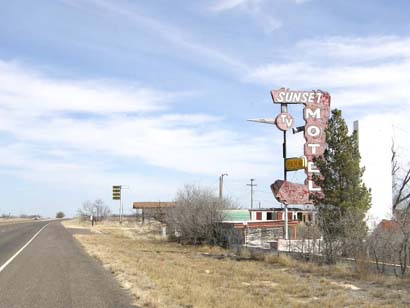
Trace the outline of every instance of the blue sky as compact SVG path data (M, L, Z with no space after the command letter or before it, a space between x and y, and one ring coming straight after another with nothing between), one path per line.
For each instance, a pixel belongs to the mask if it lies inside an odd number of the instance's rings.
M0 154L1 194L0 213L38 213L51 216L60 209L72 216L86 199L102 198L115 211L117 204L111 200L111 184L126 184L131 187L125 194L126 207L133 201L171 200L185 182L208 186L217 190L219 174L226 171L225 192L243 206L249 206L249 178L255 178L258 185L255 198L265 207L275 204L268 185L282 177L281 134L275 127L245 122L248 118L276 116L279 107L272 104L269 91L284 86L296 89L322 89L331 92L333 107L341 108L349 124L354 120L363 118L393 122L395 136L403 161L408 156L410 127L407 120L410 114L410 23L407 16L410 8L408 1L357 1L275 0L143 1L97 0L16 1L0 2ZM290 155L302 155L301 136L290 136ZM302 125L301 109L292 110Z

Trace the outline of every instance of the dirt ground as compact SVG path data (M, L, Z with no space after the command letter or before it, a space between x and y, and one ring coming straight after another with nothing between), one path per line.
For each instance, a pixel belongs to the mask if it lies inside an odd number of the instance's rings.
M82 228L91 229L92 234L76 234L75 236L90 255L100 260L106 269L112 272L124 288L129 290L135 297L135 303L142 307L239 307L406 307L410 306L409 282L394 278L370 275L360 279L342 266L326 267L296 261L286 257L266 256L254 261L245 250L239 255L217 247L202 247L183 246L176 243L171 243L161 238L158 225L146 224L142 227L138 222L126 223L120 226L116 223L98 224L92 228L88 222L67 221L62 223L68 228Z

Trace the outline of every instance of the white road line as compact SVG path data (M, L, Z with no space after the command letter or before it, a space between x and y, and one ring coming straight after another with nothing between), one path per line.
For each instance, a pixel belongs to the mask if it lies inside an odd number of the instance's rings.
M44 228L48 226L49 223L48 223L39 230L26 244L22 247L9 259L0 267L0 273L21 253L39 234Z

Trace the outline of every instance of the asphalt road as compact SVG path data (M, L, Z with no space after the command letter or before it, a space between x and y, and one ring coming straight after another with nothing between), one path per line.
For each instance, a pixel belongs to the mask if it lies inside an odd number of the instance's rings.
M50 222L38 221L8 225L0 225L0 269L12 257L42 228L47 225L30 244L23 249L9 264L0 271L0 307L9 308L23 308L27 307L34 308L89 308L93 307L104 308L114 308L133 307L131 296L119 286L111 274L92 258L88 256L67 230L58 221Z

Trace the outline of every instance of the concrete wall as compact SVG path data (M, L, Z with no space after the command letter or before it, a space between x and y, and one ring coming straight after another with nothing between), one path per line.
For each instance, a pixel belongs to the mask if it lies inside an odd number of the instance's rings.
M315 240L288 240L280 239L272 243L272 248L273 248L279 251L305 253L311 253L316 254L320 253L321 245L322 240L319 239Z

